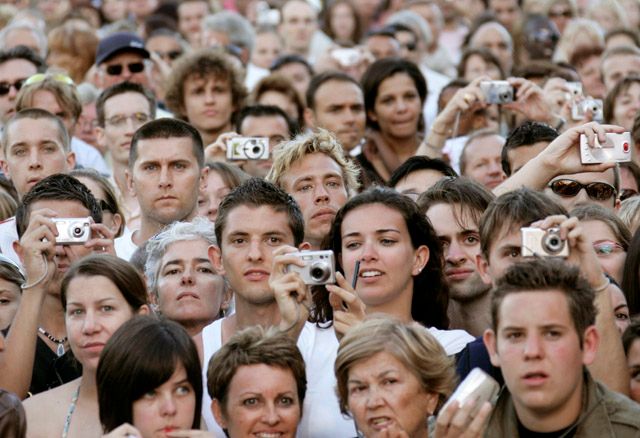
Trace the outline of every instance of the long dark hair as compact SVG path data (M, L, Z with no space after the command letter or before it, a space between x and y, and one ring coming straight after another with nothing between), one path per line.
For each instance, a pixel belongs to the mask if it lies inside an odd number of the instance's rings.
M448 289L443 274L443 255L439 241L434 230L424 215L420 214L417 205L410 199L389 188L379 187L374 187L349 200L337 213L330 232L324 243L323 248L330 249L337 255L341 253L342 247L341 226L346 215L357 208L372 204L381 204L401 214L407 227L414 250L425 244L429 249L429 259L425 267L418 275L414 276L411 312L413 319L427 327L435 327L441 329L449 329L449 320L447 315L448 299ZM333 319L333 312L328 300L328 292L323 288L314 290L314 299L315 309L311 316L311 320L317 323L327 322ZM345 272L339 261L340 257L336 257L336 269Z
M630 316L633 317L640 313L640 283L639 279L640 257L640 229L634 233L634 234L629 245L629 248L625 262L622 283L622 289L627 301Z

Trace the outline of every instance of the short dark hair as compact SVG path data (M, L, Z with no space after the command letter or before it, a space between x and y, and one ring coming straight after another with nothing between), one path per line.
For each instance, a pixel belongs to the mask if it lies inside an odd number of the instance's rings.
M468 60L473 56L479 56L486 63L491 64L498 69L501 78L505 77L504 71L499 61L493 53L487 49L482 47L476 47L474 48L468 48L464 50L460 61L457 70L459 78L464 78Z
M323 72L312 77L312 78L306 92L306 99L307 107L314 111L315 107L315 96L319 88L325 83L330 81L347 82L355 85L360 89L360 84L352 77L342 72L330 70Z
M629 309L629 312L632 317L640 313L640 282L638 281L640 264L640 228L633 235L629 245L629 250L626 257L624 266L622 283L621 288L626 298Z
M640 320L632 320L629 326L625 330L622 336L623 349L624 349L626 355L628 356L631 347L635 340L640 338Z
M244 206L254 207L269 206L278 213L282 212L287 214L289 225L294 238L294 245L298 246L303 242L304 236L304 220L300 208L294 199L288 194L273 184L262 179L254 177L243 183L230 192L222 201L219 206L215 226L216 239L221 250L223 250L223 242L222 235L226 226L227 218L230 212L237 207Z
M422 170L433 170L441 173L445 176L456 178L458 176L454 169L451 166L441 159L437 158L431 158L424 156L413 156L408 159L399 166L392 174L387 184L390 187L394 187L411 173Z
M106 101L115 96L127 93L136 93L140 94L147 99L149 106L151 119L155 118L156 114L156 101L152 92L146 88L139 84L130 82L121 82L105 89L99 96L96 101L96 119L99 126L104 128L105 124L105 107Z
M106 254L94 254L83 258L72 265L63 277L61 284L61 300L63 308L66 310L67 304L67 291L70 283L74 278L83 277L103 276L109 279L118 289L133 311L140 309L143 305L148 304L148 296L145 281L132 265L124 260L114 256Z
M20 45L9 49L0 51L0 65L12 60L16 59L20 59L25 60L33 64L36 68L38 73L43 73L46 69L46 64L44 60L35 52L31 49L25 46Z
M290 117L279 107L272 105L251 105L243 107L239 112L236 118L235 128L238 133L242 134L242 125L245 119L249 117L282 117L286 122L288 129L290 138L294 137L298 133L299 129L297 122L290 119Z
M168 118L162 118L150 121L141 126L134 134L131 143L129 154L129 167L132 168L138 156L137 149L139 140L179 138L189 138L192 143L192 151L200 168L204 167L204 148L202 138L199 133L193 126L188 123L178 119Z
M552 215L563 215L568 216L566 209L554 200L542 193L526 188L521 188L504 194L498 197L491 202L482 216L479 226L481 245L481 251L486 260L489 261L489 252L499 233L505 229L527 226L535 221L540 220Z
M43 109L37 108L26 108L13 115L6 123L2 131L1 138L3 152L6 154L6 149L9 144L9 129L12 124L23 119L30 119L37 120L42 119L49 120L54 124L57 129L59 139L65 152L70 152L70 135L61 119L53 114Z
M137 316L123 324L108 341L101 355L96 375L98 394L100 421L105 432L109 432L124 423L133 423L133 403L141 398L148 392L157 388L170 379L179 365L183 366L186 372L188 381L193 388L195 399L195 410L191 427L197 430L200 426L203 387L200 361L195 344L184 328L172 321L151 316Z
M270 67L269 70L273 73L278 71L279 69L288 64L300 64L304 66L308 72L310 76L314 75L313 69L309 63L306 59L299 55L293 54L287 54L289 55L284 55L277 58Z
M75 201L79 203L88 210L90 215L96 223L102 223L102 212L101 207L87 187L74 177L64 174L53 174L39 181L23 198L16 212L16 225L18 236L22 237L30 221L31 205L35 202L42 200L58 200Z
M422 214L425 214L431 206L442 203L450 205L455 204L460 205L462 214L470 218L478 225L482 215L495 196L482 185L470 179L463 177L457 178L443 178L428 190L420 195L417 201L419 207ZM462 225L461 218L456 217L457 224Z
M394 75L401 73L407 74L412 80L416 88L422 104L425 102L428 92L426 80L416 65L410 61L399 58L385 58L376 61L366 70L361 80L365 103L366 112L373 111L378 94L379 88L383 81ZM378 123L371 119L367 113L367 125L374 129L379 129ZM422 115L417 129L420 130L424 123Z
M531 146L538 142L546 141L550 142L556 139L559 135L558 131L551 127L543 123L532 121L526 121L511 131L502 149L501 158L502 168L506 175L510 176L512 172L511 165L508 155L509 151L520 147Z
M604 48L600 46L580 46L573 51L569 60L570 64L577 67L577 68L581 68L583 64L591 58L595 56L599 57L603 54Z
M595 293L587 281L581 276L579 268L553 258L546 258L542 257L529 260L512 265L496 283L491 295L491 310L492 328L494 332L498 333L500 307L505 297L513 293L526 292L536 292L559 291L566 297L570 316L579 338L581 346L586 328L595 324L596 310L594 303Z

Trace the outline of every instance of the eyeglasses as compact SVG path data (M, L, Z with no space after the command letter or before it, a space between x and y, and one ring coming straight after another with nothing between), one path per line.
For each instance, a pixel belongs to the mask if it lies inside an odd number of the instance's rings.
M627 188L626 188L621 190L620 199L622 201L635 196L637 196L640 194L635 190Z
M587 184L583 184L577 181L569 179L559 179L550 183L548 186L555 194L565 197L575 197L584 187L590 199L598 201L604 201L609 199L616 194L616 189L610 184L602 182L595 182Z
M609 255L615 253L619 253L624 251L624 249L619 243L611 241L604 241L598 242L593 244L593 247L597 255Z
M549 18L561 18L559 17L568 18L572 18L573 16L572 12L569 10L565 10L563 11L556 11L558 12L551 11L550 10L548 14Z
M64 74L60 73L50 74L52 73L39 73L29 77L24 83L23 86L27 86L40 83L46 80L50 80L72 86L75 85L73 80L68 76Z
M1 82L0 85L0 96L4 96L8 94L10 91L12 87L16 89L16 92L20 90L24 83L26 79L27 78L23 78L16 81L12 83L5 82Z
M173 61L179 57L183 54L183 52L179 50L173 50L171 51L164 52L160 51L155 51L156 54L160 57L164 59L169 59Z
M126 66L129 72L132 74L140 73L144 70L145 66L144 62L135 62L133 63L129 63L124 65L120 64L115 64L106 66L105 70L108 75L113 76L117 76L122 74L124 66Z
M409 43L402 44L401 47L404 48L409 51L412 52L416 50L417 46L416 42L407 42Z
M113 116L106 120L107 124L117 128L120 128L125 126L129 119L135 127L143 124L150 120L150 116L147 114L138 112L131 115L117 115Z

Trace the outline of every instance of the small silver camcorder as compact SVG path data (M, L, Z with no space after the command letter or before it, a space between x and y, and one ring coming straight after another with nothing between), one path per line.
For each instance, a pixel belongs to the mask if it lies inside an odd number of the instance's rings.
M58 234L56 238L56 245L77 245L86 243L91 238L91 231L90 226L91 220L90 216L85 218L52 218L57 230Z
M269 139L266 137L236 137L231 139L227 143L227 159L232 160L269 160Z
M287 266L287 272L298 272L304 283L308 285L322 285L335 283L336 279L335 274L335 259L332 250L322 250L320 251L305 251L289 254L300 258L305 264L304 268L293 264Z
M604 144L600 144L597 138L595 140L596 144L592 148L589 144L587 138L583 133L580 137L580 148L581 160L583 164L596 164L608 162L631 162L631 157L632 141L630 131L618 134L614 133L606 133L605 135L607 140Z
M539 228L523 227L521 230L522 243L521 250L522 257L563 257L565 258L569 256L569 247L566 241L560 238L559 228L552 228L545 230Z
M577 102L573 102L572 109L572 120L583 120L588 110L591 110L592 114L592 119L595 121L603 121L603 101L599 99L585 99Z
M496 380L479 368L474 368L459 385L451 396L444 405L442 410L446 409L448 405L457 400L460 407L471 401L475 401L475 405L470 413L470 417L474 418L484 403L488 401L493 404L495 403L500 387Z
M502 104L509 103L514 101L514 88L506 81L482 81L479 85L485 97L485 102L489 104Z

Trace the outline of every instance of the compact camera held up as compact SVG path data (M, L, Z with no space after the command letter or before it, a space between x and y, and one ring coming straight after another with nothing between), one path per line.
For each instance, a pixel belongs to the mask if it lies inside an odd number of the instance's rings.
M460 384L444 405L441 410L443 410L454 401L458 401L460 407L471 401L475 401L475 405L470 413L471 418L475 417L482 406L487 401L494 405L498 395L500 387L496 380L479 368L474 368Z
M336 282L335 269L335 260L333 252L329 250L321 251L305 251L289 254L300 259L305 263L304 268L293 264L287 266L287 272L298 272L303 281L307 285L317 285L332 284Z
M58 234L56 238L56 245L80 245L85 243L91 238L91 231L90 227L91 221L91 217L85 218L52 218L57 230Z
M578 121L584 119L587 111L591 109L592 115L592 120L595 121L602 122L604 118L603 115L603 101L599 99L592 99L588 98L580 101L574 101L572 105L572 119Z
M514 102L514 89L508 81L483 81L478 84L485 97L485 102L488 104L502 104Z
M601 145L596 137L594 148L589 145L587 137L583 134L580 137L580 146L581 162L584 164L596 164L608 162L631 162L631 157L632 141L630 131L618 134L614 133L606 133L606 142Z
M234 137L227 141L227 159L232 160L269 160L269 139L266 137Z
M569 256L569 247L566 240L561 239L559 229L557 228L551 228L544 230L539 228L523 227L521 231L522 244L521 249L521 255L524 257L561 257L565 258Z

